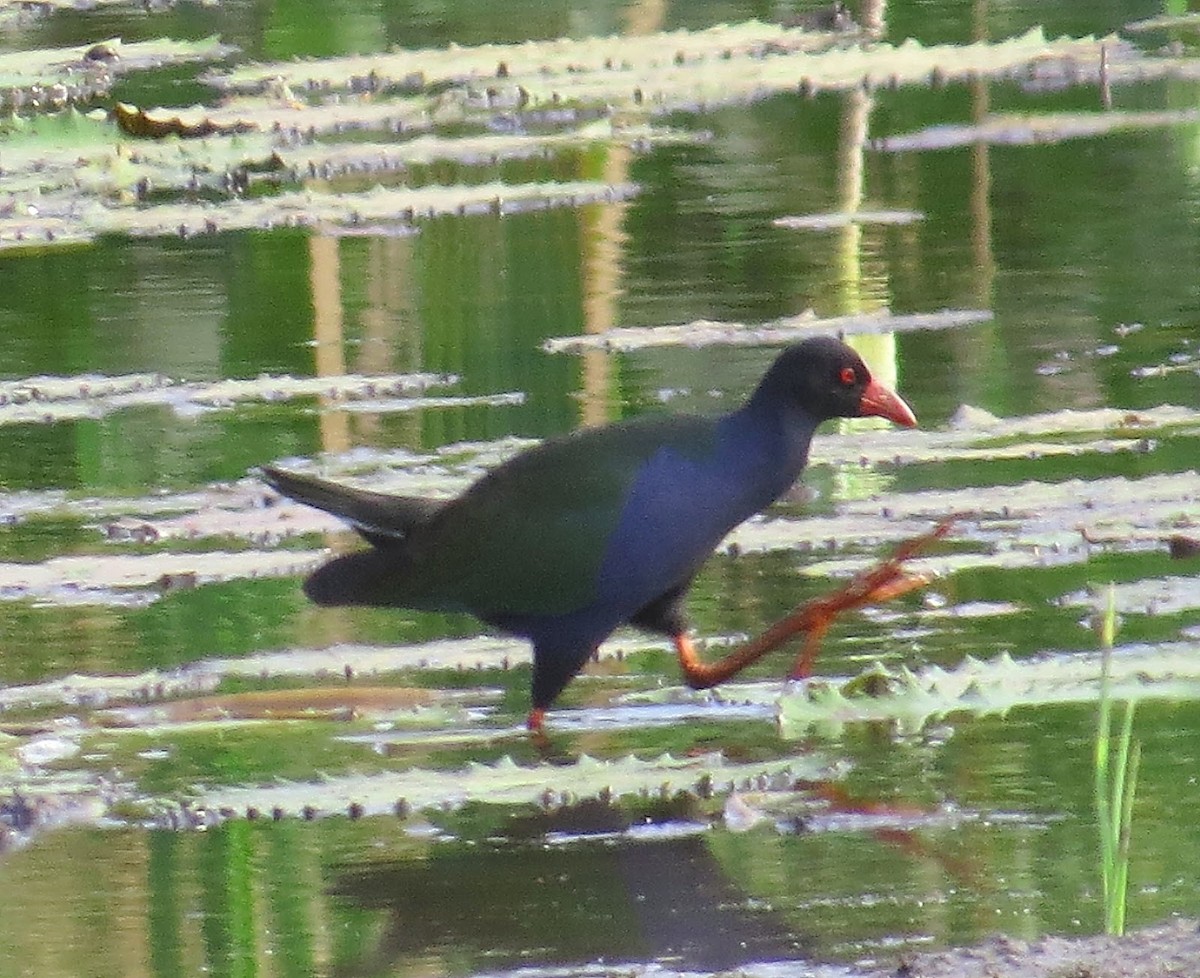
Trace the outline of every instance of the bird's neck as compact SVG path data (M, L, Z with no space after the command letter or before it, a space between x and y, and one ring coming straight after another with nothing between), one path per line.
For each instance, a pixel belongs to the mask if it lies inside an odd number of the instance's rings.
M759 471L762 483L779 495L792 485L807 462L810 443L818 424L807 412L753 398L740 409L727 416L721 427L722 441L731 456Z

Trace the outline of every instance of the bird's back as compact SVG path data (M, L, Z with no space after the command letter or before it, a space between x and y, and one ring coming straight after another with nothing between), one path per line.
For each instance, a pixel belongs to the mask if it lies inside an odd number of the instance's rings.
M491 471L461 495L413 526L399 551L364 552L343 557L317 571L306 588L313 599L324 604L363 604L467 611L489 620L502 616L552 616L572 613L598 600L602 568L627 517L632 493L647 473L702 464L714 454L717 421L707 417L669 416L644 418L602 428L584 430L540 444ZM651 549L653 538L641 542Z

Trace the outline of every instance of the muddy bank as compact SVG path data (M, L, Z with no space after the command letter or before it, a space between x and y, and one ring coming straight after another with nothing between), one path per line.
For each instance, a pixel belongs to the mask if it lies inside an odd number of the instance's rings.
M1190 978L1200 974L1200 920L1182 919L1130 933L1122 938L1099 936L1076 938L1049 936L1030 941L998 936L973 947L911 955L886 968L852 972L853 978Z

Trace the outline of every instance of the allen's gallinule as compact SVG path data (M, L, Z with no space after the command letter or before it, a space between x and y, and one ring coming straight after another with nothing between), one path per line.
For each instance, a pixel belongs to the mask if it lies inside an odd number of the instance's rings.
M530 639L533 646L531 729L540 729L546 709L614 628L626 623L673 638L687 682L697 687L714 686L799 631L810 635L796 672L806 673L820 635L837 612L903 593L926 580L903 574L900 564L927 539L923 538L833 596L804 605L755 641L711 665L699 661L689 636L684 600L699 567L731 529L778 498L794 483L807 461L811 437L821 421L837 417L880 416L905 427L917 424L912 411L898 395L875 379L856 352L835 338L809 339L783 350L744 405L724 416L645 416L604 427L585 429L539 444L492 470L454 500L394 496L351 488L267 466L263 478L282 494L344 518L373 546L332 560L308 577L303 590L318 605L365 605L468 612L500 630Z

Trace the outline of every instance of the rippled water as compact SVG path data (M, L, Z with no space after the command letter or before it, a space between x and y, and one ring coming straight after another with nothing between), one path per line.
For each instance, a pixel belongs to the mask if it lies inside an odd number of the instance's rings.
M666 120L706 138L641 151L565 151L545 161L431 168L414 181L605 177L639 185L623 203L426 220L414 236L266 231L11 250L0 253L0 637L4 808L0 974L487 974L531 967L604 974L618 963L704 972L787 959L846 962L1003 933L1093 933L1102 920L1091 776L1093 686L1051 682L1049 666L1095 650L1091 588L1115 580L1123 619L1116 655L1188 658L1199 642L1200 565L1168 556L1169 535L1196 536L1200 413L1196 123L1058 142L884 154L858 141L996 113L1094 110L1095 85L1034 92L1010 81L811 97L792 93ZM770 658L711 696L684 693L671 653L643 635L621 632L550 714L551 752L539 752L518 727L528 705L528 651L460 616L312 608L298 591L301 574L353 540L326 518L269 500L252 467L281 459L395 491L451 493L529 440L649 410L726 410L755 382L776 351L765 346L651 347L625 352L544 353L547 338L706 320L762 325L806 312L845 316L887 307L897 314L977 309L994 314L979 324L863 337L862 348L915 406L922 433L827 425L801 489L709 563L690 601L699 632L720 640L750 634L952 511L966 515L926 565L943 574L927 596L845 619L828 636L816 671L831 682L884 666L945 669L1006 653L1030 667L1035 702L1002 711L980 690L912 719L788 721L787 656ZM336 16L230 4L145 15L118 8L32 20L0 38L8 49L215 31L256 58L613 32L640 16L661 30L765 13L729 2L679 6L601 4L413 11L405 4L358 4ZM1135 716L1143 763L1134 818L1130 921L1152 922L1197 906L1197 677L1183 666L1170 693L1148 691ZM1019 33L1040 21L1053 33L1103 33L1155 12L1147 6L1015 5L981 18L959 2L888 11L888 36L944 43ZM855 197L863 209L920 212L920 221L815 231L777 227L775 218L844 210ZM174 69L126 80L115 94L150 105L207 97L190 73ZM1117 109L1165 109L1195 104L1193 84L1159 80L1115 89ZM285 378L354 376L316 395Z

